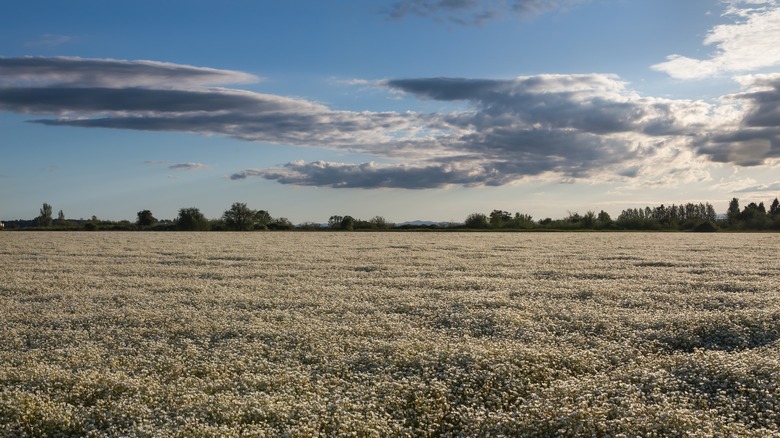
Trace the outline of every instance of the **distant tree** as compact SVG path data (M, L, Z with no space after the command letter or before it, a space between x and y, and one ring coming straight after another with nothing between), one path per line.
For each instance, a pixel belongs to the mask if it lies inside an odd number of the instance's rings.
M767 215L762 203L757 205L755 202L750 202L738 216L740 223L740 227L744 227L750 229L761 230L770 228L772 224L771 218Z
M372 229L376 229L383 230L389 228L389 225L383 216L374 216L373 218L369 220L370 225Z
M340 223L340 229L343 230L348 231L352 231L354 228L355 223L355 219L348 215L343 217Z
M717 214L714 208L711 204L707 203L706 202L705 209L705 220L710 221L716 221L717 217Z
M578 212L569 212L567 217L564 220L567 222L574 224L579 224L582 222L583 218Z
M284 217L280 217L275 219L267 225L267 228L273 230L291 230L295 229L294 224L288 219Z
M769 214L773 216L776 215L780 214L780 201L778 201L778 198L775 198L770 207Z
M148 227L154 224L157 220L152 214L151 210L143 210L138 212L137 213L137 224L142 227Z
M509 212L501 210L494 210L490 213L489 220L490 226L493 228L501 228L507 224L512 218L511 214Z
M342 220L343 220L343 216L335 215L334 215L329 218L328 223L329 228L334 229L340 229Z
M472 213L466 218L465 223L465 227L468 228L481 229L489 227L489 222L487 216L483 214L479 213Z
M680 210L677 206L673 204L667 211L668 213L668 223L667 225L671 227L675 227L679 221L681 216L680 214Z
M742 211L738 217L739 219L745 221L753 219L761 213L758 206L755 202L750 202Z
M42 227L48 227L52 225L52 206L47 203L43 203L42 207L40 210L40 214L37 219L38 225Z
M740 213L739 201L738 198L733 198L730 202L728 207L727 214L728 221L732 224L736 223L738 221Z
M227 230L238 231L248 231L253 229L256 216L256 212L248 208L246 204L237 202L232 205L230 209L225 211L222 217Z
M647 216L647 209L638 208L631 209L623 210L614 223L615 227L620 229L647 230L660 229L660 223L652 217L652 211L650 217Z
M255 227L264 228L262 227L268 228L271 223L273 222L273 218L271 216L267 211L263 210L259 210L255 212Z
M57 226L60 227L65 228L69 228L74 227L74 224L67 220L66 219L64 214L62 210L61 209L58 213L58 218L56 222Z
M311 221L305 221L307 222L300 223L296 228L300 230L307 231L319 231L323 229L322 224Z
M207 231L210 227L210 223L200 211L199 208L191 207L189 208L184 208L180 209L176 223L176 229L184 231Z
M611 226L613 222L610 216L606 211L602 210L601 210L597 216L596 221L596 226L599 228L606 228Z
M581 223L583 228L590 229L594 228L596 225L596 213L590 210L586 212L586 213L582 218L582 219Z
M532 216L528 214L522 214L517 211L512 219L510 226L514 228L525 228L523 229L532 228L534 224Z

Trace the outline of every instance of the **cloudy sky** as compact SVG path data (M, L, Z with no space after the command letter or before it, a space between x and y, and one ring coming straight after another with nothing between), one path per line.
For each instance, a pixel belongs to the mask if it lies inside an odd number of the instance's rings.
M501 209L541 218L602 209L616 216L624 207L691 202L711 202L722 213L731 197L768 202L780 194L780 2L773 0L305 0L231 1L183 0L130 2L30 0L3 3L0 36L0 220L33 218L44 201L71 218L135 219L137 210L149 209L159 218L174 218L181 207L199 207L208 217L217 217L235 201L296 221L324 222L333 214L369 218L377 214L397 223L414 219L461 221L470 213Z

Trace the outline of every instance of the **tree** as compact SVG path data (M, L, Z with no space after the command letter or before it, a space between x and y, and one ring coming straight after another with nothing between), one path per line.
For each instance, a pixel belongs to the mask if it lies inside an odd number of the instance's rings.
M490 226L494 228L500 228L504 226L508 222L513 218L510 213L506 211L498 210L494 210L490 213L489 220Z
M739 202L738 198L732 198L729 205L727 212L728 221L733 224L737 222L740 214Z
M275 219L267 225L267 228L273 230L283 230L285 231L294 230L295 228L294 224L288 219L284 217L280 217ZM265 224L261 226L266 226Z
M582 222L583 218L578 212L569 212L567 217L563 220L566 222L574 224L579 224Z
M534 227L533 217L528 214L523 214L516 212L511 222L511 226L517 228L523 228L525 229Z
M606 228L611 226L613 222L610 216L606 211L602 210L601 210L597 216L596 220L597 222L597 227L600 228Z
M369 220L372 229L376 229L383 230L389 228L389 225L383 216L376 216Z
M43 203L42 207L40 210L40 214L37 219L38 225L42 227L46 227L51 226L52 222L52 206L47 203Z
M757 204L754 202L750 202L738 216L738 220L741 221L740 226L750 229L760 230L769 228L772 224L772 220L766 213L763 203Z
M769 214L774 216L780 214L780 201L778 201L778 198L775 198L770 207Z
M595 227L596 223L596 213L590 210L586 212L586 213L582 218L581 223L583 228L590 229Z
M256 215L256 212L248 208L246 204L237 202L232 204L231 208L223 213L223 218L226 228L233 231L248 231L253 229Z
M466 218L465 223L465 228L471 228L480 229L487 228L489 224L487 216L483 214L479 213L472 213Z
M255 214L255 228L259 228L264 229L269 228L269 225L273 222L273 218L271 216L268 211L262 210L258 210Z
M328 220L328 224L329 228L334 229L340 229L342 220L343 220L343 216L336 215L332 215Z
M142 227L148 227L154 224L157 220L152 214L151 210L143 210L138 212L137 213L137 224Z
M340 223L340 229L343 230L347 231L351 231L354 229L355 219L348 215L343 217Z
M65 216L62 210L61 209L58 213L58 218L56 223L58 227L67 228L73 227L73 225L70 221L66 220Z
M705 211L705 220L714 222L717 218L717 216L716 212L714 208L711 204L707 203L706 202Z
M208 221L198 208L191 207L189 208L183 208L179 210L179 214L176 223L176 229L184 231L207 231L210 225Z

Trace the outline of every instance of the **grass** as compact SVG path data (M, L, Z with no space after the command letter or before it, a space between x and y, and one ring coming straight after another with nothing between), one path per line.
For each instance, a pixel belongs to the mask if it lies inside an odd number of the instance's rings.
M780 299L778 289L780 236L763 234L517 233L63 233L0 233L0 263L0 436L465 436L578 436L583 435L670 436L780 436Z

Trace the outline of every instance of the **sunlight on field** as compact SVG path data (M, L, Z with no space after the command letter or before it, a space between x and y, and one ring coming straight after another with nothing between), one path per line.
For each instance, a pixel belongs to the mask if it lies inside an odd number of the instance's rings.
M780 262L780 236L764 234L698 234L318 233L4 233L0 233L0 432L3 436L82 435L151 436L298 436L352 434L359 436L508 435L780 435Z

